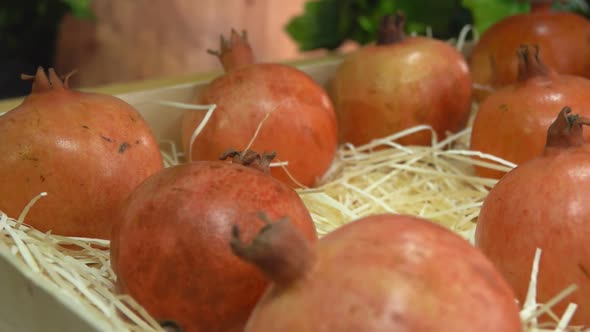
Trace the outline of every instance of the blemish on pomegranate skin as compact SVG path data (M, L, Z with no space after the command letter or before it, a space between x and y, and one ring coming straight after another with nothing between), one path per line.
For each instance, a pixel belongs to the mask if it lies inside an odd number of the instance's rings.
M122 154L123 153L128 149L130 145L126 142L123 142L119 147L118 152Z
M40 175L40 178L41 182L45 182L46 178L42 175Z
M82 125L82 128L87 129L89 129L89 127L85 125Z
M276 185L275 188L275 192L280 195L285 194L286 192L286 191L284 187L280 185Z
M182 332L183 330L181 326L176 322L171 320L162 320L164 321L160 321L159 323L164 331L169 332Z
M110 138L102 135L100 136L104 141L108 142L112 142L113 140Z
M590 279L590 273L586 267L580 263L578 265L579 268L585 276L586 278Z
M392 312L390 315L390 317L391 321L399 323L404 322L405 318L404 317L401 313L397 312Z

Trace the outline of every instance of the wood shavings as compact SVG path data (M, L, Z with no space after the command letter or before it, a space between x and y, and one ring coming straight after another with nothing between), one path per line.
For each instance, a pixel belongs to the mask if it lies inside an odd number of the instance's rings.
M536 301L536 291L539 267L541 259L542 250L537 248L534 256L529 287L523 307L520 313L524 331L531 332L558 331L562 332L567 331L586 331L580 327L568 326L569 322L573 316L577 307L575 303L570 303L561 318L551 311L551 307L560 302L577 289L577 285L571 285L555 296L545 304L538 304ZM538 317L546 313L553 321L553 323L548 323L538 324Z
M217 107L217 104L207 105L201 105L161 100L163 101L156 101L156 103L161 105L174 107L187 110L200 111L206 111L203 119L199 125L195 129L190 138L188 151L189 157L188 155L189 161L192 157L192 151L193 145L197 137L206 125L213 114ZM166 159L167 154L164 158Z
M330 174L319 188L320 192L307 193L303 190L302 197L313 216L324 216L316 220L320 234L324 235L337 226L367 215L382 213L398 213L415 215L436 221L471 240L480 207L489 190L498 180L476 177L471 167L474 160L462 157L464 150L460 150L463 138L471 133L468 129L439 144L433 134L432 147L406 147L396 145L394 140L421 130L432 131L429 126L420 126L358 147L344 146L339 150L337 159L333 166ZM489 164L481 160L481 164Z
M4 254L13 255L24 263L26 267L38 275L37 282L51 284L59 288L63 296L77 305L83 307L88 314L107 323L111 331L162 331L158 324L135 302L131 299L123 299L115 293L115 275L110 267L108 245L108 241L60 236L41 232L31 227L26 224L26 209L16 221L0 211L0 252ZM37 199L42 199L43 194L39 196L28 205L29 209Z

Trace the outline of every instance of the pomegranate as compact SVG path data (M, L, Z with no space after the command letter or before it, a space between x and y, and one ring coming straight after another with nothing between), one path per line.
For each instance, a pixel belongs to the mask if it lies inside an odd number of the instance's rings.
M32 92L19 106L0 117L0 209L8 215L16 217L33 198L43 192L47 192L47 196L37 202L27 215L26 222L41 231L60 235L109 239L114 219L114 211L142 180L163 168L162 156L152 132L140 114L132 106L113 96L69 90L66 78L63 82L53 69L49 69L49 78L40 67L34 77Z
M362 331L413 331L495 331L514 332L521 331L519 312L512 290L486 257L462 238L441 226L416 217L397 215L374 215L350 223L330 233L314 245L308 242L302 234L285 218L264 228L248 246L241 240L241 226L234 227L231 247L236 255L258 267L273 283L258 303L247 323L245 332L295 331L303 332Z
M236 163L217 161L198 161L165 169L147 179L131 195L122 210L111 240L111 264L118 277L117 282L119 291L130 295L159 321L174 321L186 332L242 331L248 316L268 283L258 270L234 256L227 244L233 224L239 225L245 238L250 239L265 225L258 217L261 211L273 218L288 217L293 219L305 238L313 243L318 237L309 213L296 192L284 183L268 175L268 165L273 155L259 155L251 151L243 154L232 152L226 155L232 157Z
M519 300L524 301L528 289L530 270L536 249L540 248L542 252L537 283L537 302L545 303L572 284L577 284L578 290L553 307L552 312L562 315L569 301L579 305L570 324L583 324L590 328L590 248L588 241L590 234L590 147L582 135L582 125L590 125L590 119L572 115L570 107L564 107L548 130L545 149L539 156L518 166L501 179L490 192L481 209L475 235L475 243L495 264L513 288Z
M542 153L544 149L548 128L555 118L555 110L567 105L581 110L581 114L590 116L590 97L587 93L590 89L590 80L581 77L568 75L561 75L544 65L540 57L538 47L522 46L518 49L519 69L519 77L517 82L497 90L482 102L474 120L471 138L471 149L491 154L514 163L519 164L536 157ZM482 167L476 167L477 173L481 176L499 178L503 176L505 172ZM590 132L585 136L590 137Z
M288 162L287 171L279 167L272 169L271 175L294 187L302 186L313 186L325 174L335 157L337 145L337 124L332 104L325 90L309 76L296 68L286 65L267 63L255 63L253 53L245 34L241 36L233 29L229 40L222 38L220 52L212 52L217 55L222 63L226 73L211 82L206 88L195 95L194 102L198 104L216 104L217 108L202 130L193 141L193 135L205 116L203 112L187 111L183 117L182 134L183 150L190 160L214 160L227 149L237 147L246 148L263 119L268 115L251 148L260 151L276 151L278 160Z
M467 64L461 53L445 42L425 37L404 37L404 16L399 14L384 17L376 45L366 46L347 56L336 72L329 89L336 109L340 134L340 141L360 145L418 125L430 125L436 132L439 138L444 137L448 131L454 132L464 128L470 113L472 84ZM431 132L422 131L402 138L396 142L407 145L431 145Z

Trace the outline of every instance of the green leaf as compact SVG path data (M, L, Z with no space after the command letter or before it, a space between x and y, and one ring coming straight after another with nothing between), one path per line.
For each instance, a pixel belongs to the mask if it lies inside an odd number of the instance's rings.
M527 2L519 0L462 0L463 6L471 10L474 20L474 25L478 32L482 33L495 23L504 18L510 15L526 12L529 10L529 6Z
M455 13L459 7L457 1L453 0L441 0L437 1L427 0L398 0L396 8L400 10L407 16L407 27L409 31L415 31L419 33L424 33L427 26L439 35L443 35L447 36L450 32L450 19Z
M432 27L436 34L446 38L451 34L453 20L459 8L460 0L316 0L305 3L303 15L293 18L286 27L287 32L298 44L301 50L311 50L321 48L334 49L338 47L346 40L351 40L364 44L374 41L382 16L392 14L401 9L406 16L406 32L413 31L423 33L428 25Z
M303 15L294 18L286 25L286 30L289 34L298 44L300 50L304 51L322 48L333 49L337 48L342 42L341 30L347 30L346 20L340 20L340 2L337 0L323 0L321 1L312 1L305 4Z
M71 14L75 17L81 19L94 19L94 14L92 11L91 4L92 0L61 0L65 5L69 7Z
M570 0L563 3L559 2L555 3L553 7L558 10L576 12L583 15L586 15L590 13L590 9L588 3L584 0Z

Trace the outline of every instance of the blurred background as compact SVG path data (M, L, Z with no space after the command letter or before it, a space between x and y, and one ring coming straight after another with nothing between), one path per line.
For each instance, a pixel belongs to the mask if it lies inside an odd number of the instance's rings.
M55 67L61 75L77 70L70 83L77 88L201 73L221 69L216 58L206 53L206 49L218 49L220 34L227 34L231 28L246 29L258 61L284 61L324 55L350 49L373 41L378 21L382 15L401 10L407 15L407 31L424 34L428 31L436 38L447 39L456 37L465 25L471 24L481 33L491 25L504 17L528 10L528 2L519 0L223 0L3 0L0 4L0 99L25 95L30 91L30 82L20 81L20 73L33 73L37 66ZM556 9L574 11L588 16L587 0L556 1Z

